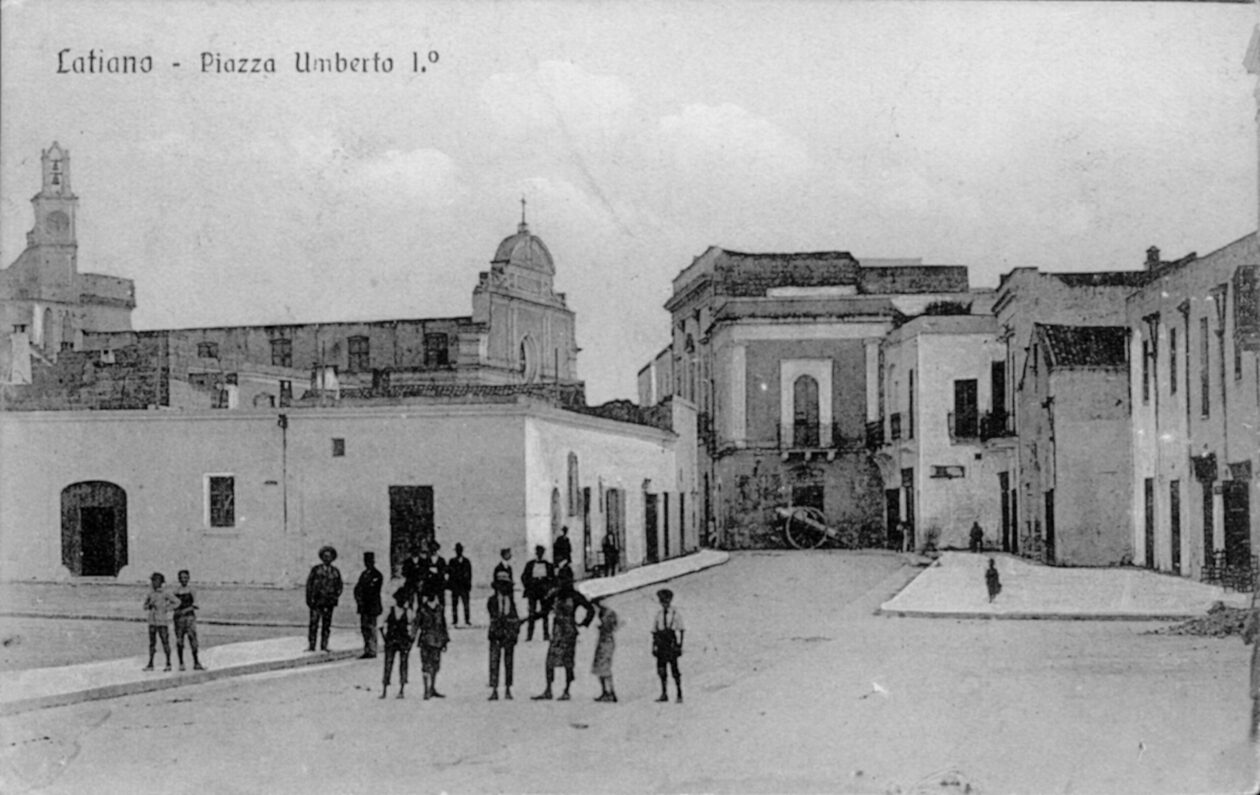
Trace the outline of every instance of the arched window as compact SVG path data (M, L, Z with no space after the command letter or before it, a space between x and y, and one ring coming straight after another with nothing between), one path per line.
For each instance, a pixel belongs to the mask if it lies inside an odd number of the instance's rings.
M578 458L575 452L570 452L567 459L568 515L575 516L581 514L581 490L579 477Z
M802 375L795 380L793 390L793 414L794 418L793 435L793 444L797 447L817 447L819 443L819 398L817 381L809 375Z
M560 490L557 488L553 488L551 499L551 536L553 540L559 536L560 527L562 526L562 507Z

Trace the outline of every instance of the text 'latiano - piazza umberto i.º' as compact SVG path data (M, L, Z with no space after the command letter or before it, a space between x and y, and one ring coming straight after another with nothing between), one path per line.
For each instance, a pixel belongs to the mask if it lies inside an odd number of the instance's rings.
M58 52L57 74L148 74L154 71L154 57L149 54L112 54L102 50L90 49L84 53L66 47ZM343 74L389 74L395 72L396 58L378 53L347 55L335 50L330 54L321 54L308 51L296 51L292 59L293 71L300 74L320 73ZM239 56L203 50L197 57L198 71L207 74L276 74L284 60L271 56ZM401 71L424 72L440 60L437 50L414 50L398 61ZM182 63L176 59L170 63L172 69L182 69Z

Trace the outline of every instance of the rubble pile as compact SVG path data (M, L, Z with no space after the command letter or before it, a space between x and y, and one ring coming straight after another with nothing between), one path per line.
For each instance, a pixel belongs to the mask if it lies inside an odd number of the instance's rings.
M1194 619L1172 626L1150 631L1145 634L1207 636L1212 637L1227 637L1231 635L1241 635L1245 620L1250 610L1245 608L1231 608L1218 601L1210 607L1206 616Z

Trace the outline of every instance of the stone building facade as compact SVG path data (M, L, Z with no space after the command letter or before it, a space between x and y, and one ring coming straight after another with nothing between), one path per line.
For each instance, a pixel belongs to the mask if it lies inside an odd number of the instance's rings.
M1006 430L1005 347L999 338L997 322L991 314L919 315L890 332L880 345L879 416L869 435L883 479L885 526L895 533L909 531L910 538L894 538L894 544L916 549L930 542L942 547L968 548L970 526L977 522L985 533L987 546L1011 549L1008 495L1012 450ZM983 313L985 300L979 294L970 307Z
M1260 245L1254 233L1201 258L1156 267L1152 281L1127 299L1131 400L1133 408L1132 468L1132 542L1137 562L1152 568L1200 578L1213 553L1221 552L1228 566L1251 567L1252 556L1260 550L1260 511L1256 507L1260 483L1260 403Z
M640 371L641 399L656 397L663 382L699 410L698 494L690 500L706 539L727 547L780 546L783 542L774 517L776 507L805 504L821 509L831 525L843 528L849 542L870 546L886 544L883 479L867 443L868 424L879 420L879 352L881 341L898 323L935 305L971 302L965 267L924 265L916 260L873 260L862 263L847 252L748 254L710 247L673 280L673 295L666 305L672 316L672 338L668 350Z

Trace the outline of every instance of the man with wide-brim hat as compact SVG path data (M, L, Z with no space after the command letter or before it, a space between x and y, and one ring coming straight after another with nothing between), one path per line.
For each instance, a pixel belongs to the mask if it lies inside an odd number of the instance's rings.
M321 651L328 651L328 641L331 629L333 611L344 588L340 572L332 563L338 555L334 547L326 545L319 550L320 563L311 569L306 585L306 603L311 612L308 631L308 652L315 651L316 638L318 629Z

